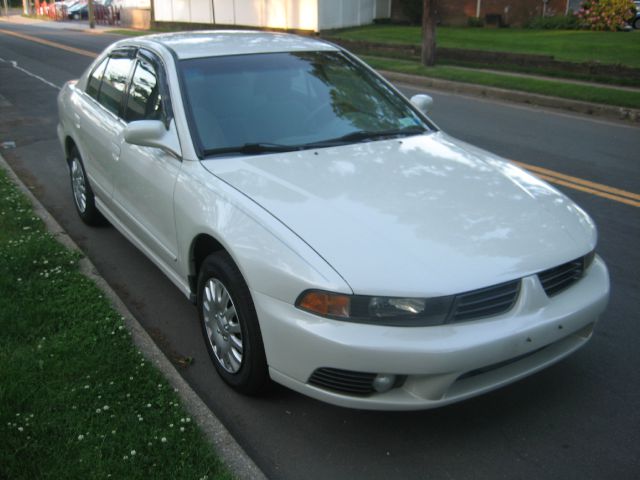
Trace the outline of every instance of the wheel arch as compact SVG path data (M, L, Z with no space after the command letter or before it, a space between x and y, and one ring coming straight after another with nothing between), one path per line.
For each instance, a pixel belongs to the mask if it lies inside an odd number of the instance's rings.
M67 135L64 141L64 148L65 158L68 164L70 160L70 154L72 149L75 148L79 150L78 146L74 139L69 135Z
M215 239L212 235L204 233L200 233L192 240L189 252L189 270L188 281L191 294L190 298L195 303L197 295L197 286L198 278L202 264L206 257L213 253L222 252L229 253L219 241Z

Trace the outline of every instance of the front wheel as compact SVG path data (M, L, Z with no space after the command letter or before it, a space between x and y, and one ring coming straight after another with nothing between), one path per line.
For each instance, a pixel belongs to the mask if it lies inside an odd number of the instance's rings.
M226 253L214 253L205 259L201 268L198 280L198 309L202 331L208 352L217 371L224 381L239 392L247 394L258 394L265 390L269 383L267 363L257 316L249 290L236 265Z

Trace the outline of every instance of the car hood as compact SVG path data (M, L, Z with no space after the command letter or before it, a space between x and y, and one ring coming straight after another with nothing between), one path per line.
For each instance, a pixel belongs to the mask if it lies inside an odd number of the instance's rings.
M592 220L569 199L545 183L502 159L440 132L405 138L281 154L203 160L205 168L256 202L298 235L337 271L357 294L434 296L453 294L507 281L558 265L586 254L596 246L596 232Z

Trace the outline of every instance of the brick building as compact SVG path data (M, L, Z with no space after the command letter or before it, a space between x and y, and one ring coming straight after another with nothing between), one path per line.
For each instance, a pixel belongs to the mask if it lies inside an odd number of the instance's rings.
M580 3L573 0L514 0L437 0L437 16L440 23L444 25L467 25L468 17L478 17L489 23L501 22L502 25L521 26L537 16L542 16L544 11L547 16L556 15L564 15L569 9ZM397 20L405 20L403 13L402 0L394 0L392 8L392 19Z

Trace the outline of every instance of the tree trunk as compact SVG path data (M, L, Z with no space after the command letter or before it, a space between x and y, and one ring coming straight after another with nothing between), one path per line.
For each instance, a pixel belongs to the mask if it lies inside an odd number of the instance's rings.
M421 60L423 65L428 66L433 66L435 63L436 39L436 27L435 8L436 0L423 0L422 34L422 51Z

